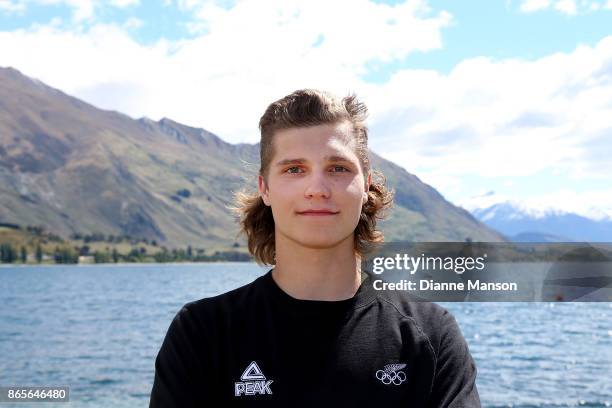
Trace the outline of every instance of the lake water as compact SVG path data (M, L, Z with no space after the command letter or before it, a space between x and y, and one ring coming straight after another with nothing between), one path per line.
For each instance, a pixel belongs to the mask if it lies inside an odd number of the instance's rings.
M224 292L250 282L267 271L254 264L226 263L222 264L101 265L0 267L0 385L69 385L71 403L54 405L60 407L147 407L154 374L154 360L172 318L184 303ZM478 385L483 407L612 407L612 303L443 303L455 315L478 366ZM23 407L42 405L21 403L0 405Z

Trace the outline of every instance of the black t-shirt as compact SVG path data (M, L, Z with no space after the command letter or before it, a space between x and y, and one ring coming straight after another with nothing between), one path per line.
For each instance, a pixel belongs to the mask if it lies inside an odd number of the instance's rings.
M339 301L296 300L277 286L270 271L250 284L218 296L188 303L179 311L171 324L155 362L155 375L150 402L150 407L336 407L481 407L475 383L476 367L453 315L434 303L410 301L406 293L375 291L372 286L373 278L364 272L361 286L353 298Z

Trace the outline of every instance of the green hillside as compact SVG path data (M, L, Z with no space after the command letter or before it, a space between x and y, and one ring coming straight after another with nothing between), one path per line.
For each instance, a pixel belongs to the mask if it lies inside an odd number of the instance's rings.
M227 206L231 204L234 192L244 187L246 179L254 183L253 175L258 166L258 145L230 144L204 129L190 127L167 119L153 121L145 118L136 120L117 112L101 110L28 77L11 68L0 68L0 223L41 226L63 238L78 235L96 234L137 237L171 248L198 247L233 247L236 241L243 243L237 235L237 225ZM477 240L498 241L504 238L473 218L470 214L446 201L438 192L398 166L372 153L373 166L384 172L391 187L396 190L396 206L389 221L382 224L389 240L450 241Z

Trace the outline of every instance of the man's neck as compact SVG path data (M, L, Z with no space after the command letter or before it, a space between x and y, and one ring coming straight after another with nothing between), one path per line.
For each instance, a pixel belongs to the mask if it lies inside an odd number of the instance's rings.
M291 296L297 299L334 301L348 299L354 296L361 283L361 259L354 254L353 237L349 238L333 248L318 249L308 248L288 239L278 239L276 243L276 264L272 274L274 280L281 289Z

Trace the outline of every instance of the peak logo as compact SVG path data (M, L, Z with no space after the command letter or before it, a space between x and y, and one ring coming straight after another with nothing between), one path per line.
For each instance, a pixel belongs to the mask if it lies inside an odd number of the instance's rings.
M242 382L235 382L235 396L238 397L244 395L254 395L258 394L262 395L267 394L273 394L270 387L273 381L274 380L266 380L265 376L255 361L252 361L243 372L240 378Z

